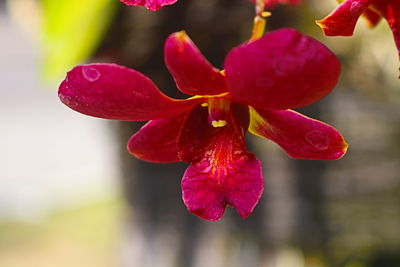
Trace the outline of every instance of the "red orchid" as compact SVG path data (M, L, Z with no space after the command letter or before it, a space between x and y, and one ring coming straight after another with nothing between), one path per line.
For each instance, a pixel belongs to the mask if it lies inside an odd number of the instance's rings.
M269 33L258 40L241 45L231 50L225 61L225 71L220 71L212 66L183 31L170 35L165 44L165 62L181 92L195 96L185 100L172 99L162 94L149 78L134 70L112 64L93 64L77 66L69 72L59 88L59 97L64 104L81 113L102 118L128 121L151 120L130 138L127 146L130 153L143 160L161 163L183 161L191 163L182 179L183 200L188 209L193 213L207 220L217 220L221 218L227 205L232 205L244 219L250 214L259 200L263 190L263 177L260 161L245 149L245 135L247 131L276 142L293 158L331 160L341 158L346 151L347 145L340 133L330 126L288 109L308 105L327 95L336 84L340 71L340 65L336 57L324 46L317 41L292 29L283 29Z
M335 10L322 20L317 21L317 23L324 31L325 35L332 36L351 36L353 32L358 19L363 14L372 28L374 26L379 22L382 17L386 19L393 33L394 39L400 56L400 0L344 0Z

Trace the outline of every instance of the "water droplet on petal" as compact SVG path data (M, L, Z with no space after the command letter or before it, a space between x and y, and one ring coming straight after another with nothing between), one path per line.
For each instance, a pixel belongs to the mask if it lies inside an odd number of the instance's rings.
M350 13L354 16L359 16L359 13L363 11L359 10L362 9L362 4L357 1L353 1L351 4L350 9Z
M320 131L314 131L307 133L305 136L306 139L311 145L320 150L326 150L329 146L330 142L329 138Z
M82 69L82 73L85 79L91 82L93 82L99 79L100 75L99 71L93 67L91 66L83 66Z

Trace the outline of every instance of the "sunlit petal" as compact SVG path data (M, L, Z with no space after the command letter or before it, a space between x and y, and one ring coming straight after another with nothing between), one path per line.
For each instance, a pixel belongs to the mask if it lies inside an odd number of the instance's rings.
M374 2L372 6L387 20L390 27L393 33L394 39L398 50L399 56L400 59L400 1L398 0L384 0L382 1L378 1Z
M353 33L356 24L360 16L368 7L373 0L346 0L338 6L335 10L322 20L318 20L317 23L322 29L325 35L332 36L338 36L336 35L345 36L351 36Z

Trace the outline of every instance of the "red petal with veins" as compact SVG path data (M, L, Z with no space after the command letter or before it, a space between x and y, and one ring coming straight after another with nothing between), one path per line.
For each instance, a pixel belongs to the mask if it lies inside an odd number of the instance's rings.
M179 133L186 117L186 114L181 115L169 118L150 121L145 125L135 134L129 139L127 147L129 152L138 158L147 161L159 163L177 162L181 160L178 156L177 147Z
M182 161L191 162L199 161L211 150L216 138L227 127L221 127L215 128L211 126L208 117L208 107L198 106L191 112L182 129L178 143L178 153ZM244 137L249 125L249 111L247 106L240 105L235 103L231 103L230 108L231 109L230 118L226 118L232 123L229 123L229 128L235 131L235 141L237 138L238 146L242 144L244 150Z
M263 190L263 179L261 165L254 155L246 151L245 147L243 130L240 132L236 129L241 128L241 123L230 120L226 126L215 128L209 125L207 117L207 109L202 107L196 107L189 116L184 125L178 143L178 149L180 153L186 160L190 159L192 163L185 173L182 182L183 199L185 204L190 211L196 215L208 220L217 220L221 218L227 205L233 206L243 218L247 217L253 210L260 198Z
M267 138L275 142L279 145L286 151L288 155L294 158L324 160L335 160L341 158L346 152L348 146L343 137L336 129L324 123L310 118L291 110L270 111L257 109L256 111L251 109L251 120L249 129L253 134Z
M159 10L161 8L166 5L171 5L178 1L176 0L119 0L122 2L126 4L126 5L135 6L145 6L148 10L155 11Z
M352 36L353 32L358 19L363 12L367 9L372 0L347 0L342 3L331 13L328 16L321 20L316 21L317 23L323 30L325 35L330 36L338 36L336 35L345 36Z
M189 211L198 216L204 219L214 221L221 218L228 203L235 208L241 217L245 218L250 215L262 195L263 187L263 181L261 163L251 154L248 153L241 158L237 158L226 166L219 166L215 172L210 165L212 159L206 159L200 162L192 164L186 171L183 178L182 183L183 200Z
M270 33L258 40L240 46L232 50L228 55L225 62L226 76L232 99L237 102L265 109L284 109L304 106L314 102L328 94L336 85L340 72L340 64L335 55L319 42L292 29L281 29Z
M173 116L188 110L198 103L199 99L187 100L175 100L168 97L161 93L155 85L144 75L134 70L113 64L89 64L75 67L69 72L59 88L58 94L61 101L72 109L84 114L96 117L119 120L132 121L147 120L156 119Z
M195 95L212 95L224 93L227 89L224 76L206 60L199 50L190 39L185 32L181 31L170 35L166 41L164 50L165 58L165 62L175 81L179 90L186 94Z

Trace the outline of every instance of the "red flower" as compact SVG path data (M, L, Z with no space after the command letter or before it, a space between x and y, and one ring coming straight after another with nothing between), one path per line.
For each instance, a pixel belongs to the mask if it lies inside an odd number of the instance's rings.
M93 64L77 66L69 72L59 88L59 96L62 102L78 112L97 117L128 121L151 120L129 139L128 151L140 159L159 163L182 161L191 162L182 179L183 200L188 209L193 213L207 220L219 220L227 204L233 206L243 218L250 214L259 200L263 190L263 177L260 161L245 149L245 135L247 131L276 142L293 158L330 160L341 158L346 151L347 145L340 133L327 124L311 119L289 109L311 104L329 93L336 84L340 71L339 61L328 49L318 42L291 29L282 29L268 34L256 41L244 44L231 50L225 61L225 71L219 71L208 62L184 32L171 34L165 43L165 62L174 79L179 90L194 97L184 100L176 100L163 95L149 79L137 71L113 64Z
M375 26L379 22L382 17L386 19L393 33L394 39L400 56L400 0L346 0L338 6L334 11L322 20L317 21L317 23L324 31L325 35L332 36L351 36L353 32L358 19L361 15L365 16L371 27Z
M119 0L129 6L145 6L148 10L155 11L159 10L161 8L166 5L171 5L178 1L176 0Z

